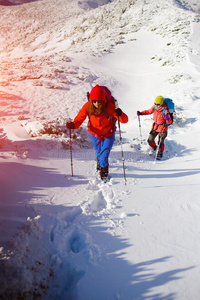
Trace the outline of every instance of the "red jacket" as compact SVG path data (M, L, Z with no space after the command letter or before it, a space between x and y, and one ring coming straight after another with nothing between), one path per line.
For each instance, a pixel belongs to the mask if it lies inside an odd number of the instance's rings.
M113 122L106 116L104 114L98 115L100 116L91 115L89 121L88 126L88 130L93 136L97 135L102 138L105 138L111 136L114 132L116 130L112 131L113 126ZM88 102L83 105L83 106L76 117L75 118L73 122L75 125L75 129L77 129L84 121L88 115L88 108L89 102ZM113 117L117 119L117 117L114 110L115 110L115 105L109 102L108 101L107 107L107 111L111 119L113 118ZM119 119L121 123L127 123L128 121L128 116L124 113L122 111L122 115Z
M153 117L154 123L152 124L152 128L157 132L166 132L168 130L168 126L166 124L165 126L163 125L164 123L169 125L172 124L172 120L169 113L168 112L167 107L164 103L162 109L158 110L156 109L154 105L148 110L145 110L141 112L141 115L148 115L153 113ZM165 120L163 117L163 110L166 109L165 111L165 115L167 115L168 113L169 119L170 120Z

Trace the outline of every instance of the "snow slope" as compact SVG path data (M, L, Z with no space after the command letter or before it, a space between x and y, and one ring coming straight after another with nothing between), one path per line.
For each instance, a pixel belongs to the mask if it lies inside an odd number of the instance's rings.
M0 7L0 126L0 299L77 299L84 300L121 299L198 300L200 290L198 281L200 270L199 214L200 170L199 154L200 92L200 40L199 3L194 0L157 0L89 1L43 0L20 5ZM73 134L73 178L71 172L68 130L65 126L67 120L74 117L86 100L86 94L96 83L109 86L120 106L129 116L129 122L122 125L123 148L125 159L127 185L124 184L120 145L118 131L110 159L111 180L105 185L98 179L95 172L96 163L94 150L87 133L87 121ZM163 161L155 161L155 157L150 156L146 140L152 124L151 116L141 116L141 138L136 111L150 108L158 94L173 98L176 104L176 112L174 124L170 126Z

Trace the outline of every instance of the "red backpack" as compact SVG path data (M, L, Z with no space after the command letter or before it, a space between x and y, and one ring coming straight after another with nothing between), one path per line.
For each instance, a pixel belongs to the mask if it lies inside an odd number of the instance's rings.
M103 89L106 97L107 101L113 103L115 106L117 101L116 100L112 95L111 91L105 86L100 86L101 89ZM87 96L89 102L90 95L89 91L88 93L87 91Z

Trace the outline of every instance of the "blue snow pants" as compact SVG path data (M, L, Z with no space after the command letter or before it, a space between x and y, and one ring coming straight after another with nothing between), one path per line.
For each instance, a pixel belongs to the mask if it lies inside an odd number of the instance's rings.
M104 168L108 166L108 158L114 142L115 138L115 134L104 139L105 140L100 141L97 137L93 136L90 133L90 137L93 143L96 153L96 155L99 161L100 166Z

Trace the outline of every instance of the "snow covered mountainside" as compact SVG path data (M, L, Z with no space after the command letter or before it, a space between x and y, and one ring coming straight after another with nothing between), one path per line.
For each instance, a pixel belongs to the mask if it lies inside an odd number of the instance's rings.
M197 0L82 0L45 0L33 1L13 0L0 2L0 299L17 299L144 300L195 300L199 298L200 252L200 198L199 126L200 122L200 5ZM109 162L111 179L105 185L96 175L96 163L94 150L87 131L87 120L79 129L74 131L72 140L74 176L71 176L71 165L69 143L69 133L65 125L67 120L72 119L87 100L86 93L97 84L108 86L122 109L129 117L129 123L121 125L127 184L125 185L122 165L121 148L118 131ZM170 126L163 161L155 161L155 156L150 156L146 140L152 124L152 116L141 116L141 133L135 111L150 108L157 95L173 98L176 106L174 123Z

